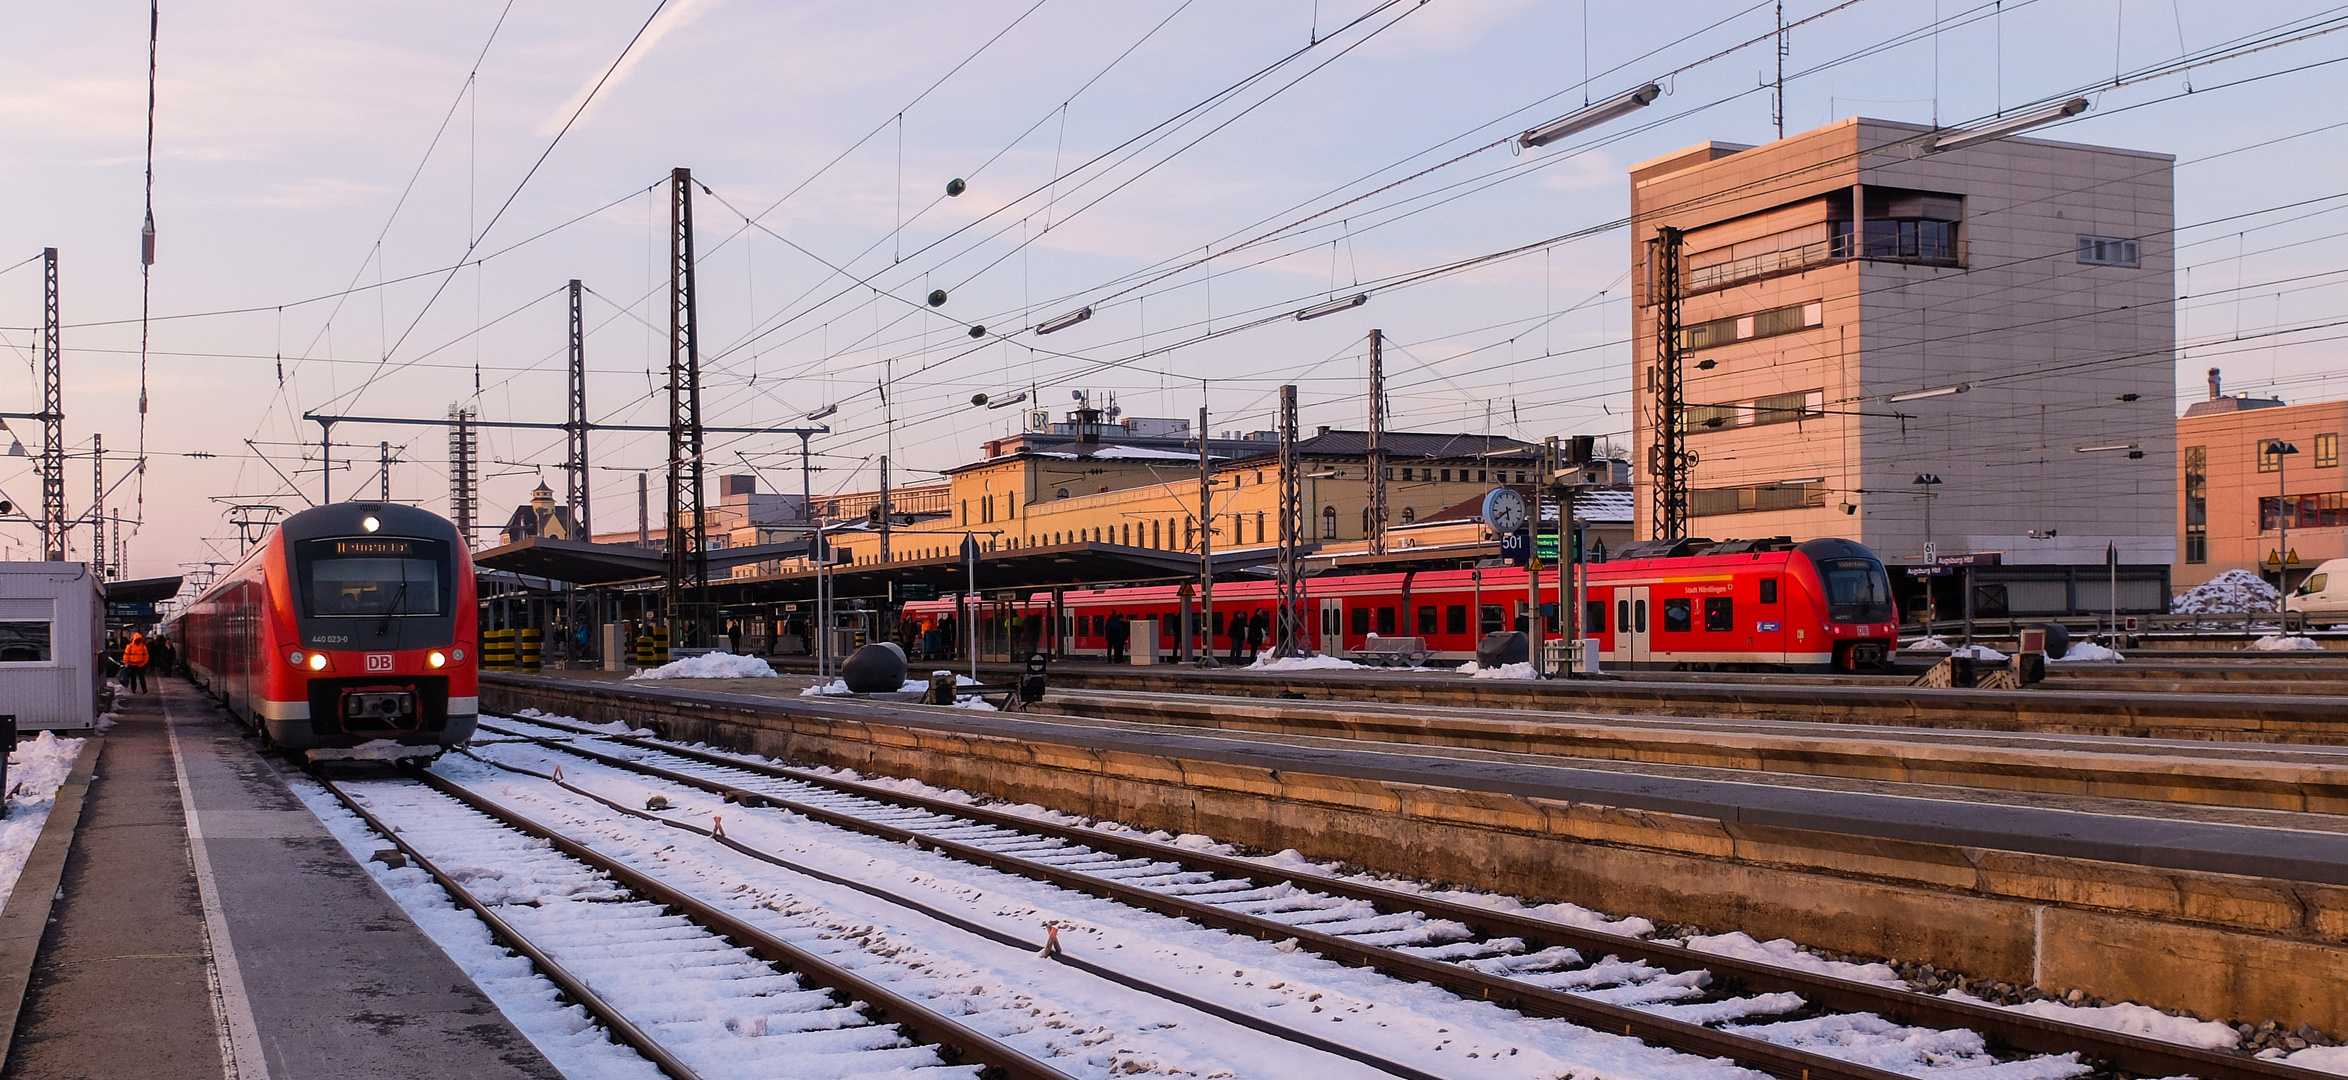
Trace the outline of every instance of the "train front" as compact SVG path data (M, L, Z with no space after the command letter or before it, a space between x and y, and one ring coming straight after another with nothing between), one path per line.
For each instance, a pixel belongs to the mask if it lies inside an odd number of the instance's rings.
M421 747L455 745L472 738L477 722L476 602L470 555L450 522L430 512L395 504L340 503L290 516L281 526L288 586L282 594L294 617L295 636L276 659L305 681L307 718L268 719L271 739L289 749L341 748L381 739Z
M1866 546L1847 539L1819 538L1799 544L1795 553L1809 563L1823 610L1824 631L1833 647L1833 668L1854 671L1885 667L1894 658L1899 622L1888 573L1879 557Z

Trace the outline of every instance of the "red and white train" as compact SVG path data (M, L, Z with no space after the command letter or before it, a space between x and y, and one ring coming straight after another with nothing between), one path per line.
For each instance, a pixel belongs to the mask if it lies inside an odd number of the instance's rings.
M192 677L275 746L293 750L349 747L387 738L429 754L472 738L477 722L477 605L473 565L465 543L450 522L429 512L395 504L354 502L315 507L287 518L163 628L179 644Z
M1768 668L1798 670L1869 670L1889 664L1896 650L1898 617L1884 565L1872 551L1851 540L1824 538L1802 542L1732 542L1682 557L1620 559L1586 565L1582 635L1597 640L1602 666L1636 669ZM1341 656L1363 649L1370 637L1420 636L1436 660L1471 660L1482 634L1525 627L1528 571L1519 567L1311 578L1307 585L1307 633L1320 653ZM1106 656L1109 616L1160 620L1169 652L1178 646L1182 587L1158 586L1063 591L1058 645L1062 655ZM1193 643L1229 655L1231 623L1274 609L1277 589L1270 580L1217 583L1211 641L1201 634ZM1552 569L1540 578L1542 619L1550 635L1558 634L1558 576ZM1024 616L1049 616L1052 594L1034 592L1017 605ZM956 609L951 597L905 605L906 613L943 615ZM989 619L1008 615L1011 604L990 604Z

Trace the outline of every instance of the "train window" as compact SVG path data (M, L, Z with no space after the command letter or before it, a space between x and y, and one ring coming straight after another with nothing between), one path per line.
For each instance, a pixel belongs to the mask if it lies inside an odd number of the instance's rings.
M1605 601L1586 601L1585 607L1583 633L1589 637L1606 633L1607 605Z
M1351 627L1350 632L1356 636L1363 636L1370 633L1370 623L1371 613L1369 608L1363 607L1350 608Z
M1224 613L1218 612L1213 615L1211 622L1211 634L1215 636L1221 636L1224 632L1225 618Z
M1447 605L1445 612L1445 634L1465 634L1468 630L1466 605Z
M1668 632L1689 632L1693 625L1693 601L1688 598L1671 598L1663 601L1663 631Z
M1391 606L1382 606L1377 609L1376 618L1377 632L1382 636L1391 636L1397 633L1397 617L1396 608Z
M1438 610L1436 606L1430 605L1421 605L1417 607L1416 633L1422 636L1438 633Z
M1707 597L1704 602L1704 629L1709 632L1721 632L1730 631L1734 629L1733 598L1727 597Z
M1759 602L1766 604L1779 603L1779 579L1773 576L1760 579L1759 587Z
M1617 600L1617 617L1616 624L1619 629L1628 630L1631 624L1631 602L1627 599Z
M46 620L0 620L0 663L34 663L51 661L51 623Z
M1648 632L1648 602L1644 599L1638 599L1634 605L1635 632L1642 634Z
M343 616L440 615L444 611L440 570L447 556L436 543L400 538L378 540L328 539L308 542L305 553L309 566L308 614L312 616Z
M1500 605L1480 605L1479 618L1479 634L1499 633L1504 627L1504 610Z

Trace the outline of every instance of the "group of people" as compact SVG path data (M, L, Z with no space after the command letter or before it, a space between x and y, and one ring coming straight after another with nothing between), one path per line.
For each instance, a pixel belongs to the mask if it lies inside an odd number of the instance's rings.
M1267 643L1272 625L1269 611L1258 609L1250 615L1234 614L1226 624L1229 643L1229 660L1234 663L1255 658ZM1102 630L1106 645L1106 660L1113 664L1130 662L1131 620L1120 611L1113 611L1104 620Z
M913 660L952 660L959 650L960 633L957 621L951 614L942 616L932 615L908 616L900 622L897 642Z
M175 647L162 634L149 639L142 632L134 631L127 637L109 645L107 660L115 667L126 690L133 693L148 693L147 676L151 669L160 676L169 676L175 671L178 659Z

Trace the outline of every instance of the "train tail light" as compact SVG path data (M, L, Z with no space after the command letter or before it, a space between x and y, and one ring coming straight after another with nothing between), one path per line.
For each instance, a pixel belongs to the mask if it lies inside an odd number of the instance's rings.
M447 656L441 652L436 650L429 653L427 659L428 666L435 669L443 667L447 662Z

